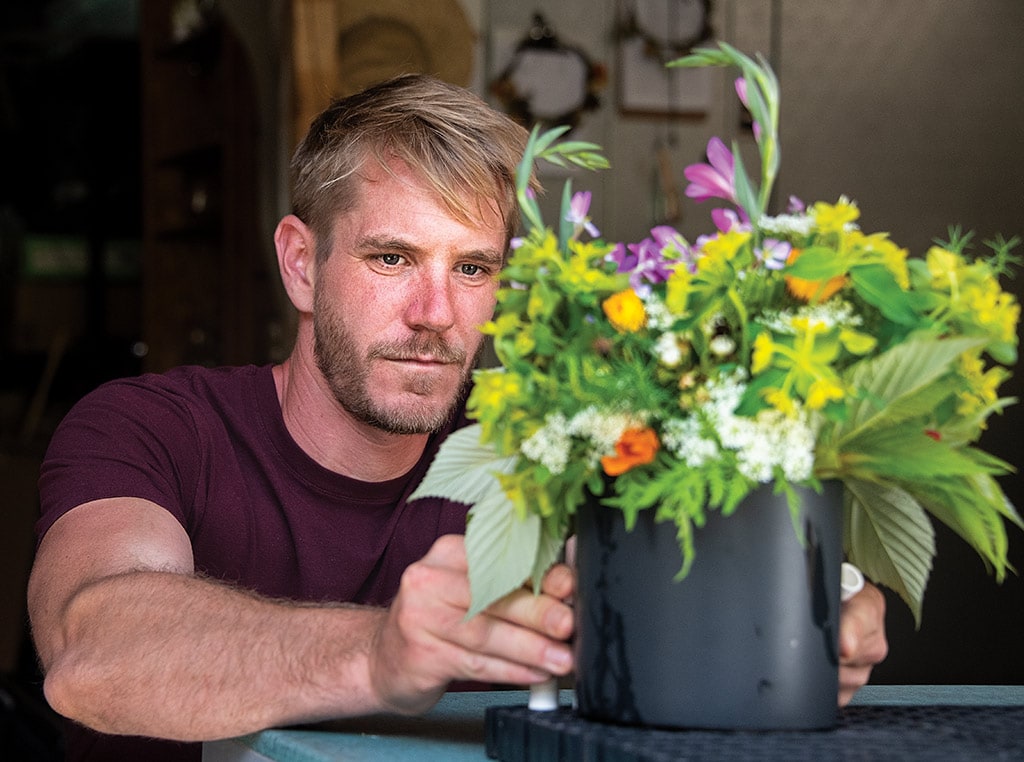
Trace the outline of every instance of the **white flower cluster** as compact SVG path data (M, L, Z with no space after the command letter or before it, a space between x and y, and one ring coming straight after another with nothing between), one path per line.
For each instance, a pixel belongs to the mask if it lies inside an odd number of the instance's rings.
M661 299L653 292L642 298L646 319L647 328L654 330L666 330L671 326L675 318Z
M743 376L738 373L708 385L709 400L694 417L666 421L662 429L663 444L671 453L689 466L698 468L719 456L719 447L736 451L739 472L758 483L772 481L775 467L780 467L788 480L797 481L808 479L812 475L817 426L806 412L799 410L797 416L789 417L776 410L763 410L754 418L736 415L735 411L745 390ZM718 441L703 435L706 430L714 431Z
M759 218L758 225L765 235L783 238L796 237L808 237L814 232L814 221L808 214L781 214L776 216L763 216Z
M562 473L567 465L571 445L566 418L561 412L547 414L545 424L521 444L521 450L524 456L545 466L551 473L556 474Z
M862 325L862 317L856 313L852 305L843 300L833 299L826 303L802 306L795 313L790 311L782 311L766 313L761 316L760 321L771 330L777 333L795 335L797 332L793 325L794 319L799 318L806 319L812 324L819 324L829 328L840 326L851 327Z
M676 336L673 332L667 331L659 335L653 347L656 357L661 364L669 368L673 368L679 365L683 359L683 354L680 345Z
M796 214L782 214L774 216L761 216L758 221L758 226L766 236L782 238L803 238L808 237L814 232L815 221L812 215L807 213L800 213ZM843 226L846 231L856 230L860 227L855 222L848 222ZM841 197L840 203L849 203L848 199Z
M662 443L667 450L691 468L698 468L718 457L720 450L718 443L714 439L704 437L701 430L701 421L695 417L688 418L675 418L665 421L662 428Z
M569 434L587 441L593 446L592 457L596 458L614 453L616 444L627 429L642 426L646 422L637 416L619 412L602 411L593 406L591 406L573 416L568 425Z
M718 432L723 446L736 451L739 471L745 476L757 482L767 482L771 480L776 466L781 468L788 481L801 481L812 476L814 460L815 431L802 414L793 418L773 409L762 410L755 418L731 415L719 422Z
M591 449L586 457L595 461L603 456L614 453L616 444L626 429L643 425L637 416L599 410L591 405L568 420L560 411L546 415L544 425L523 442L520 449L524 456L543 465L553 474L561 474L568 463L574 438L587 442Z

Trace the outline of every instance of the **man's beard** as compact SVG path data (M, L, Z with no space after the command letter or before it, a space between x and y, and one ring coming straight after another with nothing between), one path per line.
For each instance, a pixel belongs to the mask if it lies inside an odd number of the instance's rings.
M369 390L369 375L372 362L379 359L390 360L412 359L428 356L438 361L465 367L466 352L449 344L444 338L435 333L423 331L403 342L382 342L373 344L367 349L365 357L360 357L355 342L340 320L334 319L319 288L314 295L314 357L337 402L357 420L389 433L406 435L428 433L438 430L450 419L470 382L473 363L463 372L461 381L450 390L447 403L434 408L424 405L413 409L413 405L388 407L375 401ZM449 383L443 379L424 377L410 382L406 390L416 394L430 394L438 385ZM478 358L482 347L477 352Z

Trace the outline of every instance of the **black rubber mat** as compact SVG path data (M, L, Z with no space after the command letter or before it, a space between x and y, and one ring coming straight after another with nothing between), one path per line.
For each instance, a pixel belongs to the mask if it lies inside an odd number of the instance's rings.
M852 706L840 711L836 729L819 731L735 731L665 730L611 725L579 719L569 707L550 712L533 712L522 706L488 707L486 715L486 748L488 757L506 762L654 762L737 759L793 762L802 760L1024 760L1024 706Z

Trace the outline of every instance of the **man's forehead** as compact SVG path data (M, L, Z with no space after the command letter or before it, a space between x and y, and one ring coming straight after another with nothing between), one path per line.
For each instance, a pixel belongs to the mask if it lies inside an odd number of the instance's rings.
M504 217L496 197L480 194L468 187L463 194L451 198L443 192L436 183L432 183L426 173L398 157L368 154L354 173L352 213L364 215L376 201L367 202L366 197L370 188L379 183L398 183L411 194L423 197L447 212L447 216L465 226L479 229L482 233L493 233L503 239L502 250L507 243L508 236Z

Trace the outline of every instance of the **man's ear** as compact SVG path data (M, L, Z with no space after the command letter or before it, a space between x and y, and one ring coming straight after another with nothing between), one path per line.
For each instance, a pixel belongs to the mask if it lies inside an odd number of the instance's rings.
M289 214L281 219L276 229L274 238L281 279L290 300L300 313L311 313L313 309L313 295L315 275L315 263L316 241L313 232L297 216Z

